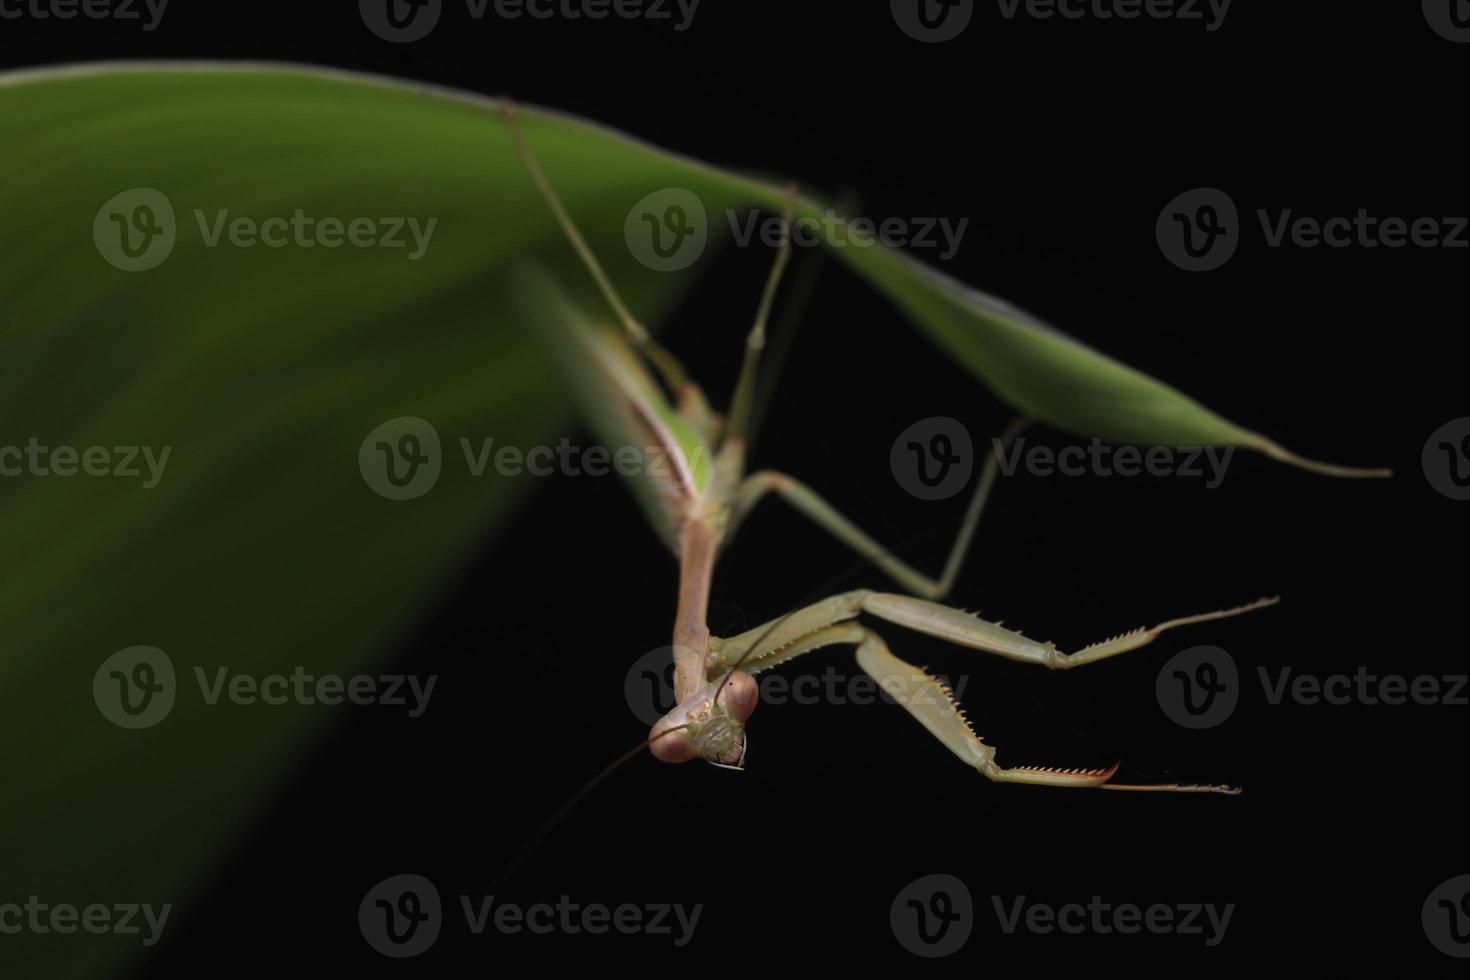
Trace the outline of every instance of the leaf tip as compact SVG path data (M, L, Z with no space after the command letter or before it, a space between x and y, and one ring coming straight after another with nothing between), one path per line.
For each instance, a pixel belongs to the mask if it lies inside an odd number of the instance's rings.
M1265 441L1259 447L1260 451L1270 457L1286 464L1316 473L1337 478L1370 479L1392 478L1393 470L1386 468L1351 467L1308 459L1295 454L1273 442Z

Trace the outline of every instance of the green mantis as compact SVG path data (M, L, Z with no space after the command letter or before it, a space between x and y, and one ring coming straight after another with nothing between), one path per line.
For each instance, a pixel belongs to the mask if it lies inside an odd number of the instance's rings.
M952 589L998 475L999 460L1025 423L1013 424L988 457L941 575L933 579L898 558L795 477L772 471L746 472L755 396L772 308L792 252L789 232L797 200L795 187L786 194L786 229L759 301L728 413L721 417L675 358L632 316L538 162L508 102L502 104L504 118L532 180L606 301L616 323L595 323L570 304L545 274L527 267L514 285L557 313L558 342L553 347L583 400L589 421L608 445L655 447L670 463L635 476L633 488L650 522L679 562L680 575L673 635L676 707L653 726L648 743L653 756L670 763L698 759L738 769L746 758L746 724L758 702L758 690L753 675L825 647L853 647L858 664L954 755L992 781L1064 787L1183 792L1236 792L1225 787L1169 784L1123 785L1111 781L1119 765L1097 770L1001 766L995 748L977 737L943 682L892 654L883 637L862 620L867 616L971 649L1050 669L1076 668L1141 648L1169 630L1251 612L1273 604L1275 599L1173 619L1069 652L940 603ZM904 592L849 591L801 608L739 636L712 637L706 618L716 563L736 531L761 501L772 496L784 501L894 580Z

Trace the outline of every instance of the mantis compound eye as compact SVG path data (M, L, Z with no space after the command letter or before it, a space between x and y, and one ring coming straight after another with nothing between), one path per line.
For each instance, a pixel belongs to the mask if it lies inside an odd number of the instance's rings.
M654 725L650 733L650 751L660 761L678 763L700 758L728 766L739 766L744 754L744 724L759 702L758 684L750 674L737 671L711 682L687 699Z
M758 683L752 675L742 671L736 671L729 675L720 694L720 702L736 722L742 723L750 717L759 702L759 690Z

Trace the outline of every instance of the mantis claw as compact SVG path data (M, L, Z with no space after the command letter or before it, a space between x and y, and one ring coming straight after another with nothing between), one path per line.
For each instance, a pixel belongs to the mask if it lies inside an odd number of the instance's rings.
M991 764L982 768L982 772L989 778L998 782L1009 782L1072 788L1095 788L1105 785L1118 770L1121 764L1115 762L1112 766L1100 769L1063 769L1047 767L1025 767L1003 768Z

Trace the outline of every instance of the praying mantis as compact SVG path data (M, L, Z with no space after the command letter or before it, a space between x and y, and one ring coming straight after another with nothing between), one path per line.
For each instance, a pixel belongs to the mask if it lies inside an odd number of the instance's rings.
M1098 769L1002 766L996 750L977 736L944 681L893 655L883 637L863 621L866 616L974 650L1057 671L1085 666L1149 645L1166 631L1252 612L1277 603L1275 598L1173 619L1068 652L942 603L954 585L997 477L1000 460L1026 422L1012 424L987 458L940 576L934 578L903 562L797 478L775 471L746 472L756 393L771 314L791 253L791 227L798 198L795 186L787 188L783 235L759 300L728 412L720 416L674 356L631 314L543 169L518 122L515 105L502 99L501 114L530 178L612 313L614 325L589 320L537 267L525 268L516 286L556 309L556 321L567 330L555 350L587 407L588 420L608 444L658 448L670 465L639 472L632 485L649 521L678 561L680 575L673 633L675 707L651 727L647 744L654 757L669 764L699 759L727 768L742 768L747 756L746 724L760 700L755 675L825 647L853 647L858 665L952 753L991 781L1069 788L1233 794L1239 790L1219 785L1113 783L1121 763ZM768 496L783 500L897 583L902 593L859 589L831 596L734 637L713 637L706 620L717 560L743 521Z

